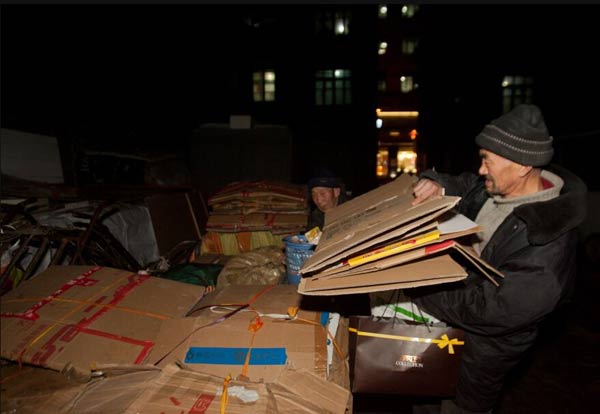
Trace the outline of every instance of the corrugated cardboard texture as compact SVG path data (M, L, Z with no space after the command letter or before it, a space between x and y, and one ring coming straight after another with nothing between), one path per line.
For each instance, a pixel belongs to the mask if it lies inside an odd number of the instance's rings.
M467 276L465 269L451 257L449 253L459 254L493 283L498 284L489 273L503 276L483 261L474 253L453 240L475 233L481 229L473 222L451 211L461 198L444 196L431 199L412 207L414 178L401 176L397 179L333 209L326 220L324 230L314 254L305 261L300 271L304 276L298 287L298 292L305 295L328 296L375 292L459 281Z
M207 373L223 377L231 373L235 377L241 374L248 348L252 349L255 355L285 354L285 360L270 364L263 364L258 361L250 363L246 374L251 380L273 382L286 367L306 370L326 379L327 353L326 349L327 333L321 322L322 313L299 309L296 320L275 319L269 314L286 316L289 308L299 307L301 297L296 291L296 287L289 285L260 286L249 285L247 286L228 286L217 290L200 301L190 313L194 317L164 321L157 339L157 345L148 359L163 366L176 361L182 362L191 370ZM261 315L262 327L254 334L248 329L258 315L258 311ZM233 305L246 304L251 302L251 306L223 320L219 320L235 309ZM223 305L218 308L210 309L212 305ZM212 358L210 354L220 356Z
M393 268L368 273L321 280L312 280L306 277L302 280L298 288L299 292L306 295L330 295L364 293L414 287L458 281L466 278L467 272L447 255L426 259Z
M181 369L174 365L167 365L163 370L116 366L105 371L105 377L93 379L87 383L80 383L70 380L63 374L56 371L35 367L25 367L21 370L15 365L2 370L2 390L1 395L2 411L20 414L78 414L165 413L220 414L224 378ZM225 409L228 414L264 413L269 414L343 414L351 402L351 395L348 389L323 380L308 372L285 369L275 383L262 383L232 380L228 385L228 397ZM249 396L251 401L243 401L242 396Z
M398 237L416 227L434 219L454 206L461 199L457 197L444 197L432 199L416 206L410 206L413 199L412 193L411 180L402 176L396 180L342 204L326 214L327 223L314 254L304 262L300 273L304 274L316 271L328 264L331 264L354 251L350 249L357 246L358 251L393 236Z
M1 316L1 355L5 358L59 370L68 367L85 374L105 364L143 364L155 344L156 336L163 321L185 315L204 293L204 287L132 273L120 269L83 266L52 266L34 278L23 283L0 299Z
M61 373L53 370L30 366L24 366L20 368L17 364L1 367L2 386L0 394L0 405L2 413L28 414L59 413L80 393L84 390L86 384L71 380Z

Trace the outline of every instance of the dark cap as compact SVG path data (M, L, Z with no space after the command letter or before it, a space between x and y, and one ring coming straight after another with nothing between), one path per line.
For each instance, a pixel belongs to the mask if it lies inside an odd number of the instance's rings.
M341 187L341 182L339 178L335 177L314 177L309 180L307 185L309 190L315 187L327 187L334 188Z
M329 170L325 168L319 168L313 171L313 175L312 177L307 184L309 192L313 187L323 187L336 188L342 186L342 181L340 177L339 177Z
M540 110L536 105L522 104L517 106L507 113L495 119L489 124L484 127L480 134L476 136L475 141L482 148L520 164L538 167L546 165L551 161L553 154L552 138L549 133Z

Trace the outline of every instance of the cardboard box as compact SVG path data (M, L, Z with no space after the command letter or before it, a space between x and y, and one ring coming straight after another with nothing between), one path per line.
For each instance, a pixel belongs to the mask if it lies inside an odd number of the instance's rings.
M331 295L364 293L459 281L467 276L462 262L475 267L497 285L492 275L502 276L499 272L481 260L473 250L462 245L456 240L482 230L473 222L451 210L461 198L444 196L432 199L412 207L412 185L417 179L404 175L389 183L341 205L326 213L324 230L314 254L305 261L300 271L304 276L298 288L299 293L307 295Z
M73 399L85 389L86 384L71 379L66 375L57 371L33 366L25 366L19 367L17 363L0 367L2 383L0 394L0 405L2 413L34 414L47 413L58 413L65 409Z
M23 283L0 298L1 338L0 354L3 358L50 368L60 371L69 367L85 376L107 364L140 364L149 363L147 357L155 345L155 341L162 322L185 315L204 293L204 287L173 281L106 267L74 266L52 266L36 277Z
M124 413L165 414L169 413L220 414L222 402L227 414L344 414L353 400L349 390L323 380L305 371L285 370L277 383L268 383L233 380L226 385L227 399L223 398L224 378L182 369L174 365L169 365L161 369L145 369L116 366L106 371L103 378L95 378L83 385L69 381L60 373L39 368L27 368L26 375L10 378L3 382L2 395L2 412L11 409L20 414L59 413L95 414L100 413ZM54 375L48 376L45 370Z
M214 213L209 215L206 227L207 231L230 232L259 231L269 231L275 234L288 234L302 231L305 229L308 215L303 213L297 214L254 213L245 215L229 214L216 214Z
M220 414L224 378L167 364L162 369L153 366L113 365L97 372L95 376L85 383L73 380L69 371L62 372L31 366L20 368L16 364L2 368L2 390L0 394L3 412L9 410L23 414L56 413L86 414L91 413L195 413ZM295 370L287 366L274 382L238 381L234 379L229 383L226 410L228 414L264 413L269 414L318 414L327 413L340 414L351 411L352 396L348 384L340 386L304 370Z
M157 339L157 344L148 359L156 362L161 367L174 362L182 363L187 369L223 377L230 374L236 377L241 374L253 381L275 382L281 373L288 368L305 370L327 380L327 348L326 313L299 309L302 298L296 291L296 287L291 285L245 285L220 288L199 302L189 313L192 317L164 321ZM291 319L285 317L297 310L296 318ZM250 358L245 368L248 351L250 351ZM243 308L238 305L251 304ZM227 315L238 310L234 315ZM259 324L256 319L260 314Z

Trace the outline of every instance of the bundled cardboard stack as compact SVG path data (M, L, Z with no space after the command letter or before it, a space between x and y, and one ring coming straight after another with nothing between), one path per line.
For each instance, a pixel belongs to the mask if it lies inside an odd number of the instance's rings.
M303 186L263 180L264 181L252 181L236 182L229 184L209 198L208 204L211 209L206 227L207 233L203 238L202 253L218 253L231 255L268 245L282 246L281 238L287 235L296 234L305 230L308 214L306 192Z
M37 367L26 375L3 375L2 399L3 407L17 407L20 412L39 412L82 413L89 412L136 413L189 412L220 413L223 405L230 414L252 412L269 414L288 413L327 413L344 414L351 405L347 364L347 320L334 313L303 309L302 298L291 285L251 285L223 287L206 296L203 287L111 268L79 266L54 266L5 295L1 299L0 353L3 358ZM49 381L48 370L43 367L78 381ZM339 343L337 352L332 348Z
M474 266L496 284L492 275L503 276L479 258L473 250L459 242L461 237L470 235L481 230L475 223L451 211L461 198L446 196L432 199L412 207L412 186L416 178L402 174L398 179L338 206L326 214L323 233L313 256L306 260L300 271L304 276L297 291L306 295L334 295L382 291L458 281L468 276L463 265Z

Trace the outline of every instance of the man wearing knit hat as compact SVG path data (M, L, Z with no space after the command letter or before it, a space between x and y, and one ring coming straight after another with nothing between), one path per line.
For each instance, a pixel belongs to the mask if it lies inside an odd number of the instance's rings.
M539 107L532 105L518 105L512 110L487 124L476 138L481 162L477 175L469 173L453 176L429 170L423 173L414 188L415 205L430 197L444 194L462 197L456 209L480 225L483 230L477 236L472 245L485 261L503 273L498 288L472 270L464 281L408 292L418 305L441 320L465 330L466 338L455 399L442 401L441 413L490 413L498 401L506 374L519 362L523 355L534 343L540 322L568 298L575 273L576 228L585 218L586 186L579 178L561 167L549 164L553 155L552 140Z
M309 230L317 226L323 231L324 223L325 213L340 204L346 201L346 197L342 180L330 171L322 168L316 172L314 177L309 180L307 184L311 199L315 206L310 215L307 229Z

